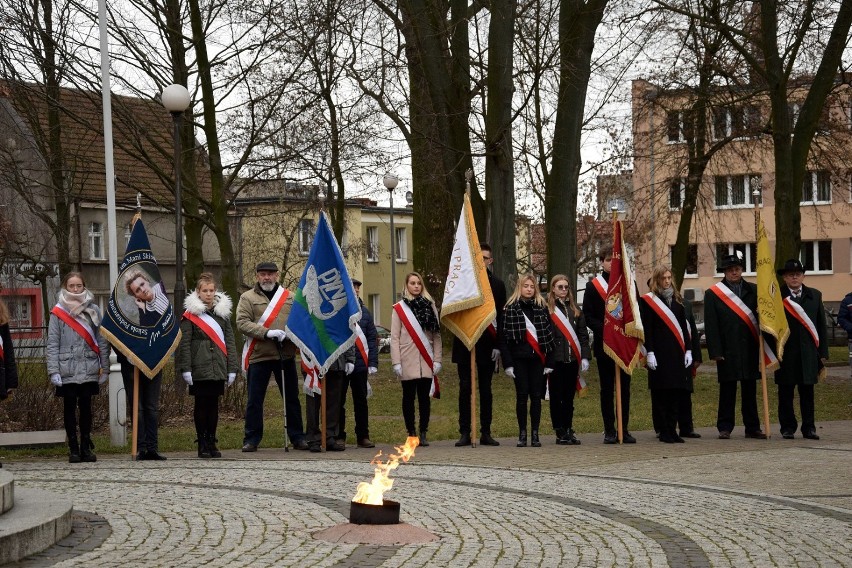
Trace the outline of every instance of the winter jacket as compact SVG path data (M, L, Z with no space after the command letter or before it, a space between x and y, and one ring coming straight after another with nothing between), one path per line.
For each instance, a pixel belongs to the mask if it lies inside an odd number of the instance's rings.
M828 359L828 344L826 330L826 320L821 291L803 285L799 303L816 328L820 344L818 349L810 333L801 322L784 309L789 327L790 335L785 345L780 368L775 373L775 383L790 385L799 384L812 385L818 382L820 372L823 367L822 359ZM781 289L783 299L790 296L790 289L784 284Z
M13 345L8 322L0 325L0 339L2 339L3 356L0 360L0 400L7 398L9 389L13 389L18 387L18 375Z
M361 317L359 324L367 339L368 359L369 367L372 367L378 368L378 337L373 318L370 312L364 305L359 298L361 313ZM368 372L368 367L365 363L359 351L355 359L355 372Z
M433 373L421 356L417 347L394 309L392 313L391 336L391 360L393 365L400 364L402 369L401 380L409 380L423 378L431 378ZM434 362L442 362L442 345L440 331L433 331L423 330L433 350ZM437 310L433 304L433 309L438 318Z
M48 377L57 373L61 376L63 384L79 384L98 381L100 373L109 369L110 346L107 341L99 332L100 325L95 331L100 354L96 353L78 333L58 316L52 315L49 323L46 350L46 360Z
M266 332L270 329L277 329L284 330L289 315L293 300L292 292L289 296L272 324L268 326L263 326L257 323L270 302L257 283L254 288L243 293L239 300L236 316L237 327L244 336L247 342L254 338L258 339L250 359L249 364L262 361L277 360L282 357L289 359L295 356L296 346L288 339L283 342L281 352L279 352L279 343L274 340L266 339Z
M506 305L504 312L504 324L501 336L501 354L504 368L514 367L515 361L519 359L530 359L539 357L526 339L525 330L524 315L528 317L536 330L540 350L545 356L544 366L553 368L553 359L554 339L553 328L549 313L547 309L531 302L523 302L519 300Z
M227 356L203 330L184 316L181 322L182 337L177 352L177 366L180 373L191 372L194 383L200 381L226 381L228 373L237 373L239 368L239 353L237 353L234 335L230 321L232 301L226 294L220 292L216 293L212 310L208 309L195 291L194 292L185 299L184 306L186 311L198 316L206 313L219 324L224 334Z
M846 331L851 341L852 339L852 293L848 293L842 300L840 306L837 319L838 324Z
M554 308L560 310L567 318L572 325L579 341L580 358L590 360L591 358L591 352L589 344L588 333L584 317L582 313L575 318L573 314L573 309L557 300ZM553 330L554 340L554 344L553 357L555 362L561 362L568 363L577 360L573 351L567 340L555 325Z

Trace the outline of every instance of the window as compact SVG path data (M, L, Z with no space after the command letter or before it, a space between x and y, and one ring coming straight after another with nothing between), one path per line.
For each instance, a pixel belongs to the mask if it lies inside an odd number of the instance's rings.
M687 254L687 263L686 265L685 276L698 277L698 244L689 244ZM674 246L670 246L669 263L671 266L674 250Z
M395 248L396 260L399 262L406 262L408 257L407 252L406 228L395 228Z
M368 297L368 303L370 311L373 317L374 322L378 324L381 320L380 315L380 294L370 294Z
M367 262L378 262L379 259L378 254L379 249L378 238L378 227L372 226L367 228Z
M132 223L129 223L125 225L124 237L125 241L125 250L129 243L132 231Z
M729 137L738 138L757 135L760 129L761 115L760 109L753 105L732 106L714 107L713 112L713 139L718 140Z
M831 203L831 177L829 171L810 171L806 173L803 185L802 199L801 203Z
M677 110L667 112L667 135L669 143L675 143L686 142L689 131L688 112L684 110Z
M724 256L736 254L740 255L744 261L745 265L744 273L755 274L755 265L757 254L756 247L756 243L720 243L716 245L716 257L717 267Z
M90 246L89 255L89 259L100 260L104 259L104 246L103 223L91 222L89 229L89 242Z
M681 208L685 198L685 181L681 178L675 178L671 180L669 191L669 210L678 210Z
M312 242L314 231L314 221L310 219L302 219L299 223L299 251L300 255L305 255L309 254Z
M832 255L832 241L828 240L822 241L803 241L801 245L801 250L800 259L806 271L811 272L833 272Z
M762 180L760 174L748 174L746 175L724 176L715 176L715 204L717 208L751 206L754 204L752 193L756 190L761 192L762 186ZM758 196L758 203L761 203L761 196Z
M29 328L33 327L33 321L32 317L33 311L31 303L33 296L25 296L11 295L2 297L6 303L9 310L10 315L9 328Z

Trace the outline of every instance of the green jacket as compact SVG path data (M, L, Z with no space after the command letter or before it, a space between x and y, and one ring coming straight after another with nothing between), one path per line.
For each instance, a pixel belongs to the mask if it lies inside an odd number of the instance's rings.
M756 380L760 377L759 364L759 346L748 325L711 291L705 292L705 331L709 358L724 357L723 361L717 361L717 378L719 382ZM757 291L755 285L743 280L741 300L757 316ZM727 284L723 279L723 285Z
M213 309L209 310L194 291L186 298L184 306L187 311L197 316L208 315L217 323L223 332L227 356L222 351L220 347L198 326L184 316L181 322L182 337L177 353L177 365L179 373L192 372L193 382L202 381L226 381L228 373L237 373L239 369L239 354L236 349L234 334L230 321L232 301L226 294L217 292Z
M826 330L826 319L821 292L803 285L801 297L799 303L816 328L820 344L818 349L811 334L785 307L785 312L790 331L790 335L785 345L780 369L775 372L775 384L797 384L812 385L817 383L823 366L821 359L828 359L828 346ZM791 295L788 286L782 286L782 296L786 298Z

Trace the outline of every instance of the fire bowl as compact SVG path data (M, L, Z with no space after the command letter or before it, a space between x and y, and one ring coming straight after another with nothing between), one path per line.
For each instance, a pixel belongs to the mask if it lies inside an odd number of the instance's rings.
M391 525L400 523L400 503L390 500L384 500L382 505L378 505L359 503L354 501L350 502L350 513L349 520L351 524L382 525Z

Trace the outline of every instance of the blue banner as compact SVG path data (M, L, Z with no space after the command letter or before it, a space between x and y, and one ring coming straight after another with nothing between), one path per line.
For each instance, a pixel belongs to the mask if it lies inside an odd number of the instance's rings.
M288 319L286 329L289 338L316 363L322 376L328 369L355 341L356 336L355 327L360 319L360 306L344 261L342 253L334 236L325 212L321 212L319 224L311 247L306 266L294 295L294 300Z
M153 378L162 368L178 345L181 337L179 322L161 279L155 258L151 250L149 240L143 223L137 215L123 260L120 265L118 279L114 286L106 309L101 331L117 351L121 353L148 378Z

